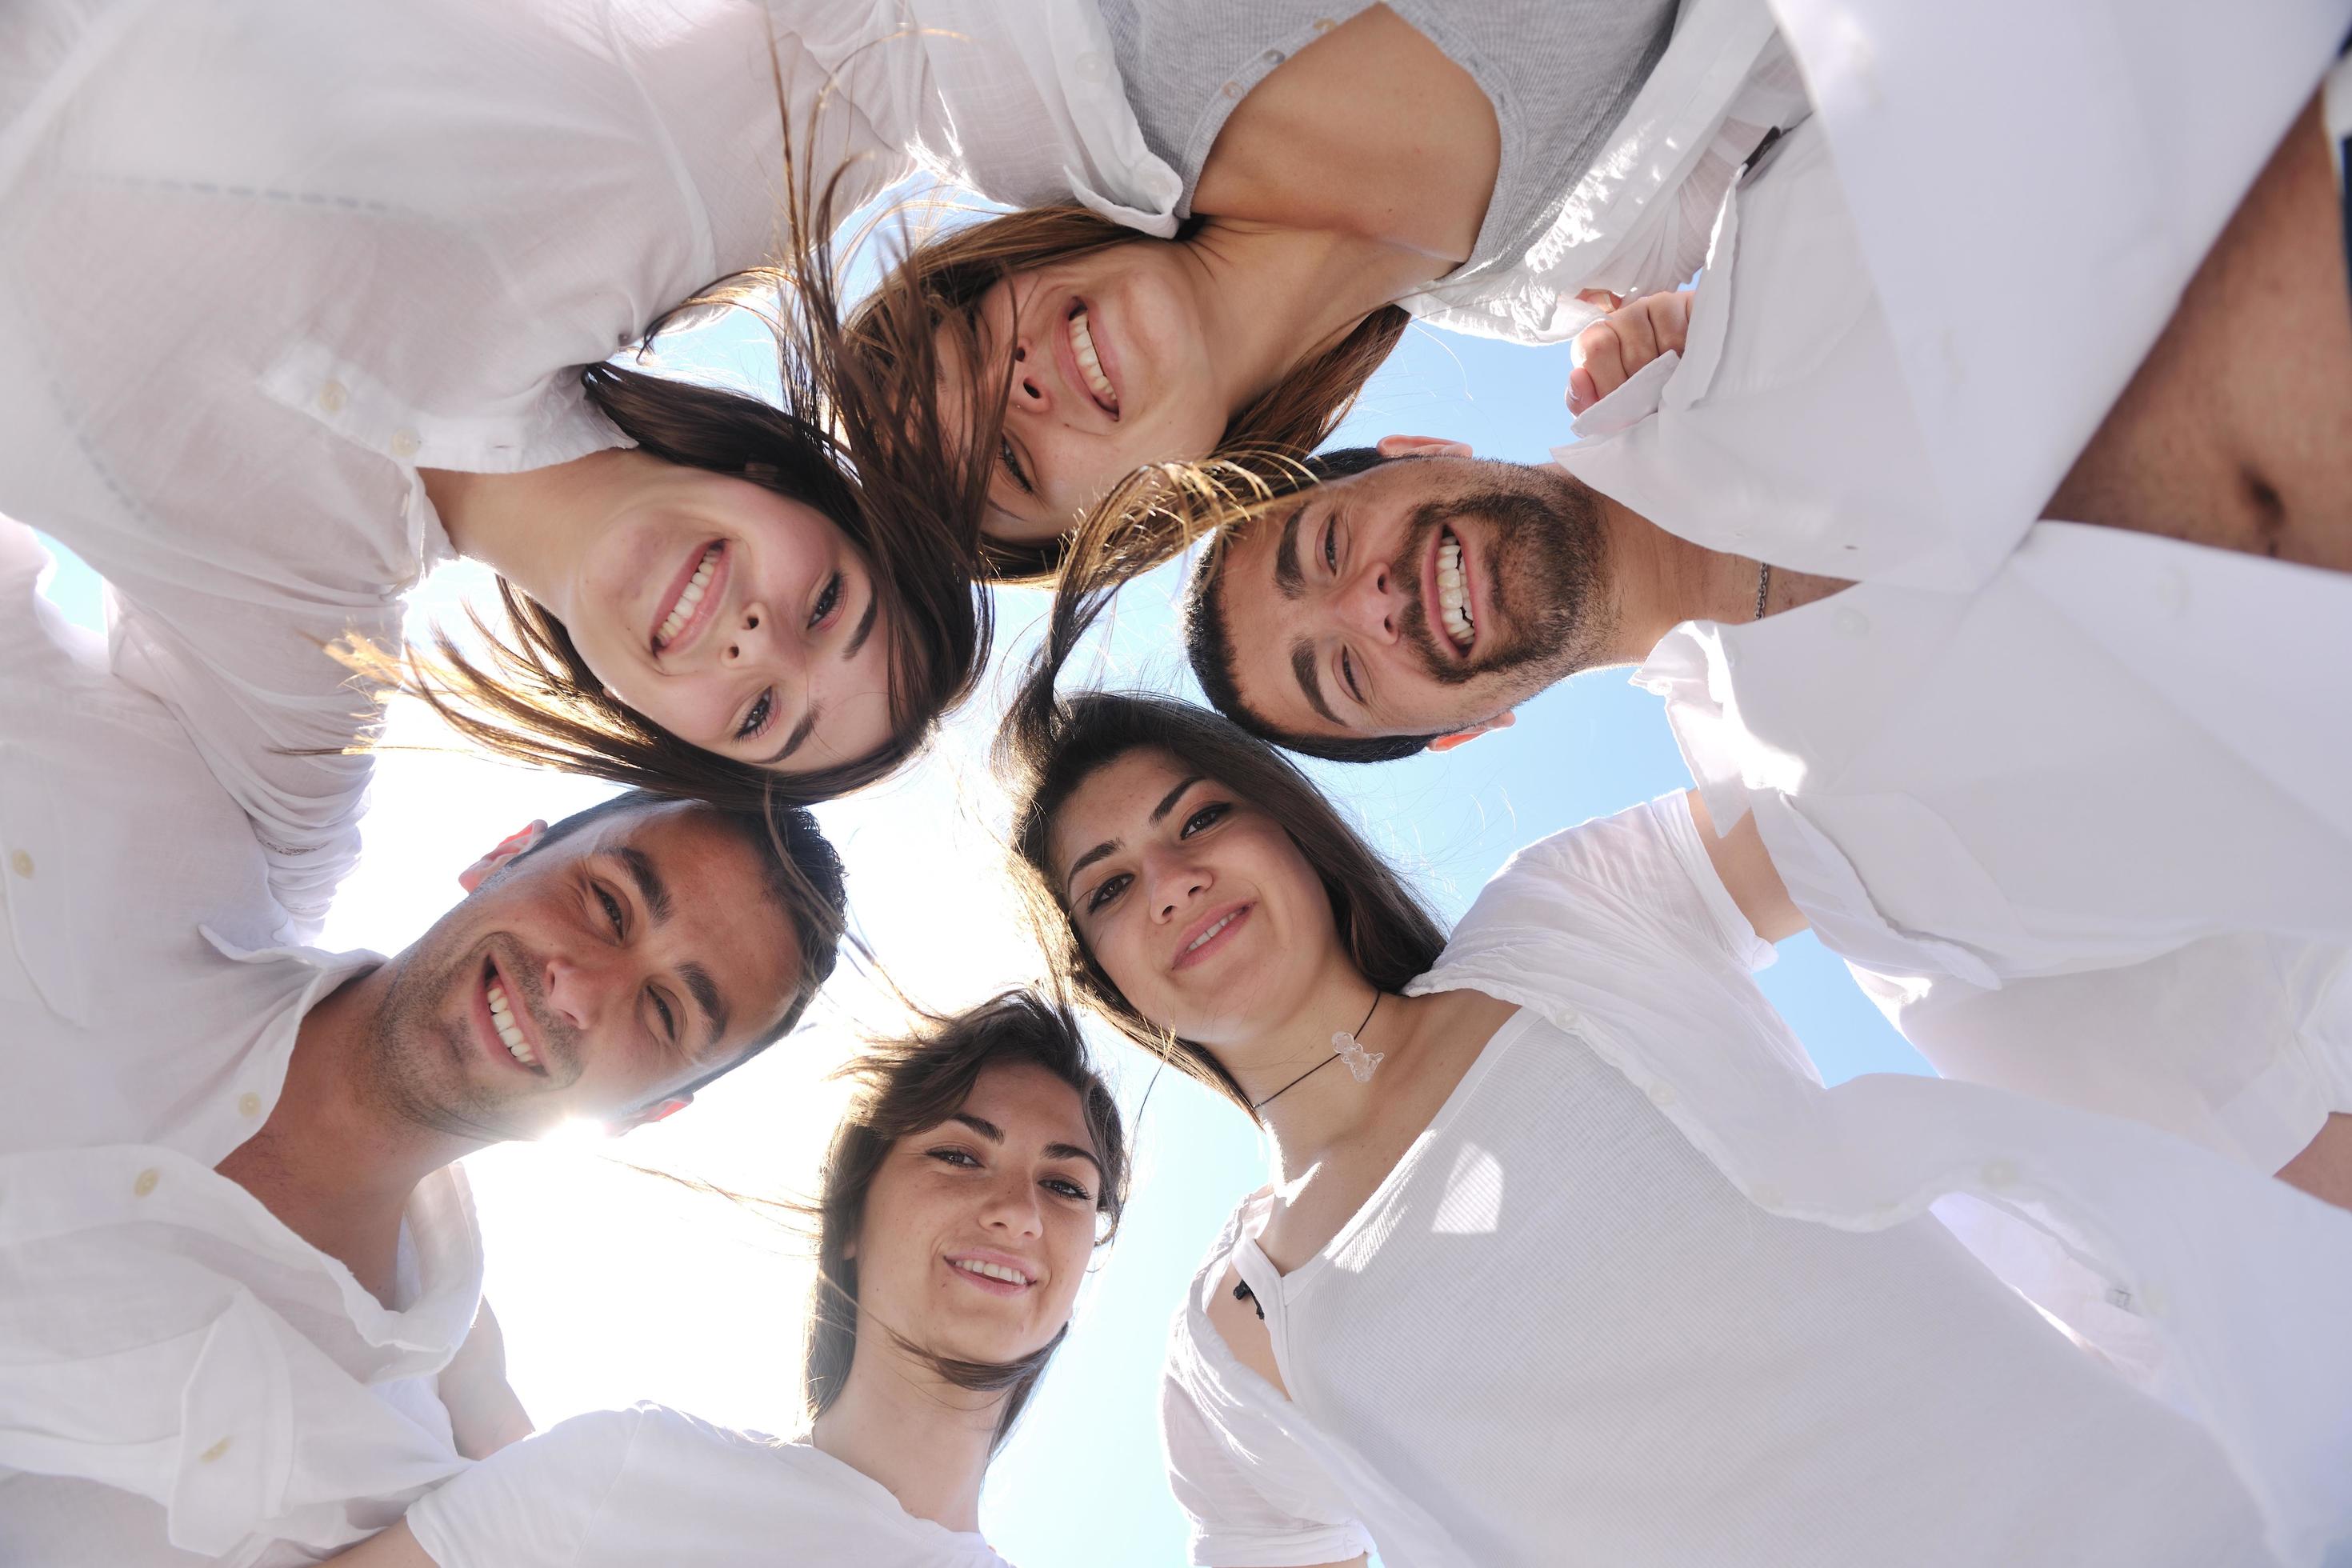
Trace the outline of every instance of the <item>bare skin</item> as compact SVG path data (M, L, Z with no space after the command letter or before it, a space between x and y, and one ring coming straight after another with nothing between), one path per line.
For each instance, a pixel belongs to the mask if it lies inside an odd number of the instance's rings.
M2340 199L2315 100L2293 126L2200 267L2164 331L2043 510L2048 518L2125 528L2339 571L2352 570L2352 288L2347 287Z
M2352 1210L2352 1115L2334 1113L2328 1117L2317 1137L2276 1173L2279 1179L2334 1205Z

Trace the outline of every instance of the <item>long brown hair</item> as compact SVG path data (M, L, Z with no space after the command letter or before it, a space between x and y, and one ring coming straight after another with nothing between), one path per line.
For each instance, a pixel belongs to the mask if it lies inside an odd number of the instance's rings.
M886 275L882 287L855 309L844 331L845 346L886 374L929 387L937 373L936 334L943 326L961 340L971 381L962 406L982 413L961 450L982 458L979 493L973 498L975 528L986 498L988 469L998 446L1013 366L1009 363L992 378L981 365L974 316L982 295L1010 275L1122 245L1178 243L1146 237L1078 205L1057 205L995 216L946 230L915 246ZM1329 436L1411 322L1402 308L1389 304L1370 313L1335 346L1297 365L1229 421L1212 457L1255 472L1305 456ZM1066 536L1023 543L982 537L977 546L983 569L999 580L1034 584L1049 580L1065 559ZM1142 499L1138 491L1121 487L1121 510Z
M1296 843L1329 898L1337 930L1354 967L1381 990L1393 993L1433 965L1446 942L1444 929L1412 888L1370 847L1306 775L1280 752L1208 709L1158 693L1088 691L1063 700L1055 695L1049 668L1033 675L998 735L997 763L1015 791L1011 834L1012 860L1033 926L1054 970L1096 1012L1145 1050L1220 1092L1256 1119L1247 1095L1213 1053L1148 1019L1126 998L1077 933L1050 849L1057 816L1079 787L1101 770L1138 751L1165 752L1185 770L1214 780L1273 817Z
M861 1233L867 1193L890 1151L902 1139L941 1124L965 1103L983 1070L996 1065L1026 1064L1039 1066L1076 1092L1102 1172L1097 1194L1099 1247L1114 1236L1128 1197L1129 1159L1123 1123L1115 1098L1096 1068L1070 1011L1031 992L1015 989L953 1016L927 1018L917 1033L874 1047L838 1070L858 1086L852 1105L833 1136L814 1208L818 1268L806 1333L803 1377L807 1415L813 1422L833 1405L846 1386L856 1347L859 1308L856 1262L849 1251ZM1000 1446L1012 1429L1066 1332L1066 1326L1047 1345L1010 1363L980 1363L943 1358L899 1337L898 1343L956 1387L1005 1394L993 1441Z
M980 589L979 521L989 482L988 446L950 445L936 408L937 352L929 336L898 345L901 362L886 367L853 347L844 330L832 236L845 165L816 187L794 159L794 139L786 124L781 262L721 279L654 324L647 343L684 314L725 305L753 310L776 339L780 405L607 363L582 369L586 396L625 435L653 458L741 478L822 511L866 554L887 614L893 735L876 753L846 764L801 775L780 775L684 742L624 705L593 676L558 618L501 579L506 637L471 617L488 651L478 664L438 630L429 653L411 647L396 658L357 649L360 670L422 699L461 733L501 757L737 807L776 797L798 805L830 799L888 775L924 746L940 718L971 693L992 641L992 600Z

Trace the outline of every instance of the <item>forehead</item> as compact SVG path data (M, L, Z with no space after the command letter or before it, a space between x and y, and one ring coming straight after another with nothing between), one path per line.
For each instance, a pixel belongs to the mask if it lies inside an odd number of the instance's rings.
M1055 817L1048 844L1054 872L1061 879L1075 858L1105 839L1129 839L1175 784L1193 772L1171 752L1154 747L1133 749L1090 773L1071 794Z
M1042 1066L1033 1062L996 1062L982 1068L961 1110L990 1121L1006 1133L1008 1144L1066 1143L1082 1149L1094 1149L1094 1141L1086 1121L1082 1099L1076 1089Z
M709 971L729 1000L738 1024L762 1025L781 1012L797 988L800 969L797 931L770 887L764 855L738 830L708 808L689 802L671 802L618 815L552 847L572 851L572 864L593 859L648 904L666 903L667 918L656 920L652 935L678 959L698 962Z

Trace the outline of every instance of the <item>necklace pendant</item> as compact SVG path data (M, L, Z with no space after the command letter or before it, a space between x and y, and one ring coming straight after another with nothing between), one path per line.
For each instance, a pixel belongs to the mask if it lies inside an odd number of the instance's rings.
M1384 1053L1370 1053L1360 1046L1352 1033L1344 1030L1335 1032L1331 1038L1333 1051L1344 1061L1355 1080L1360 1083L1369 1081L1384 1058Z

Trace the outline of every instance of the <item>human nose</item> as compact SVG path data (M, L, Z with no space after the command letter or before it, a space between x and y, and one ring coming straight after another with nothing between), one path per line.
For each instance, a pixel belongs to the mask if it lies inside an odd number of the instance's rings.
M1403 579L1391 563L1374 561L1343 582L1335 595L1334 609L1342 628L1360 638L1381 643L1396 641L1406 599Z
M592 1034L607 1012L614 996L626 982L595 953L560 952L546 956L541 966L541 994L551 1024L578 1035Z
M1053 395L1042 363L1043 353L1041 346L1035 344L1024 331L1016 341L1013 348L1007 412L1043 415L1052 412Z
M1025 1173L1004 1171L992 1183L981 1218L983 1226L994 1233L1013 1238L1032 1237L1041 1233L1043 1215L1034 1184L1028 1180Z
M1163 923L1173 919L1212 889L1213 879L1207 869L1187 856L1170 854L1152 855L1147 867L1154 919Z

